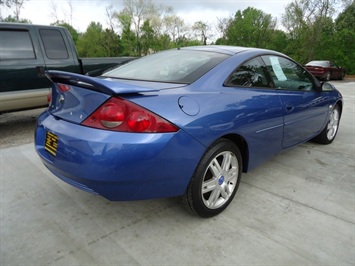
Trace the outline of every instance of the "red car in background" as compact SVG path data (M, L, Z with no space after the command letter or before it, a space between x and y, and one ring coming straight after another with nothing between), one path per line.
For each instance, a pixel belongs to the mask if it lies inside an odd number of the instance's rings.
M345 69L342 68L333 63L334 62L323 60L319 60L317 61L311 61L305 65L305 68L312 74L319 79L328 81L332 79L337 79L341 80L344 79L345 75Z

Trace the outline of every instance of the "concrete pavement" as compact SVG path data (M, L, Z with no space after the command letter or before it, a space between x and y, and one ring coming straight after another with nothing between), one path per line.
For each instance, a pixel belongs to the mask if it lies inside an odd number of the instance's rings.
M224 213L211 219L203 219L188 215L176 199L166 199L130 202L111 202L104 199L78 190L64 183L49 173L39 160L32 143L0 150L1 235L0 240L0 265L201 265L355 265L355 91L355 82L335 82L345 98L345 106L338 136L333 144L324 146L309 142L279 155L250 173L244 174L237 196Z

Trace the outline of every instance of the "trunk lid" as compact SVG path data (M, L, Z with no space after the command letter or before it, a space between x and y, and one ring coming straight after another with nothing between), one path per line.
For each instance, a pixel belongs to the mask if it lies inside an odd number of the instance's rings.
M149 92L158 92L159 89L149 87L145 87L135 84L127 84L117 80L97 78L71 73L58 71L47 71L46 74L47 78L53 82L52 91L52 98L49 107L49 111L53 116L72 122L80 124L84 120L112 96L114 95L141 94ZM165 84L164 88L169 88L176 87L178 84Z

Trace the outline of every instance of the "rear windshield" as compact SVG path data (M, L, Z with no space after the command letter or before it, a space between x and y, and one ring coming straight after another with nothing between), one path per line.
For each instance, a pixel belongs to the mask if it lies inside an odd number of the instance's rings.
M178 50L172 50L161 52L143 57L134 61L105 73L102 76L114 78L160 82L183 83L188 84L192 83L224 60L231 56L229 55L211 52L182 50L176 49Z

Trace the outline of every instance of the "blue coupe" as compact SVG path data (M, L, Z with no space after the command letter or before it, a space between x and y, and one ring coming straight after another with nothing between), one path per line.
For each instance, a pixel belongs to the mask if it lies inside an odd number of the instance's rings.
M104 197L110 200L136 200L179 196L187 209L202 217L211 217L220 213L230 204L239 186L242 172L247 172L281 151L312 139L323 144L330 144L336 136L343 107L342 95L330 83L321 83L300 65L285 55L271 50L225 46L203 46L173 49L146 56L109 71L97 78L58 71L49 71L45 73L53 83L50 106L38 119L35 137L35 147L45 166L55 175L64 181L78 188Z

